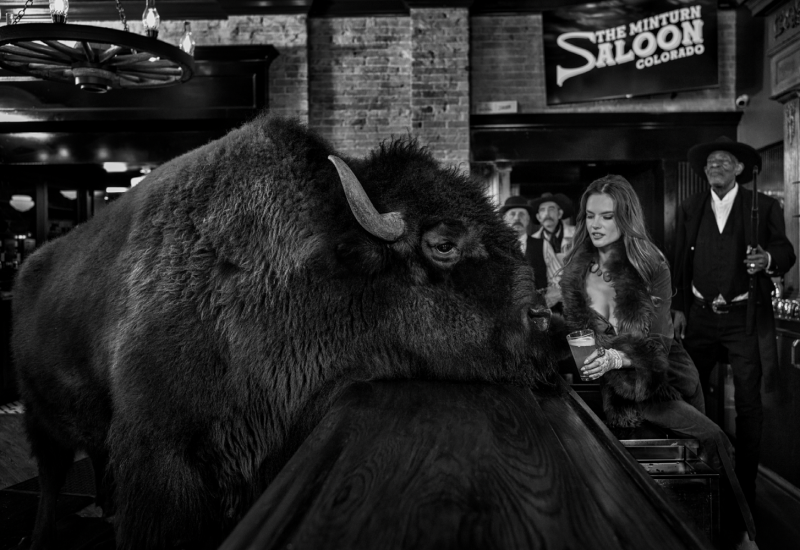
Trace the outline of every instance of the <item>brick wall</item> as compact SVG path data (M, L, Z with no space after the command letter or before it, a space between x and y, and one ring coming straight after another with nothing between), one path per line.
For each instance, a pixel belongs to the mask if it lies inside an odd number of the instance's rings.
M719 88L680 92L673 97L669 93L646 98L618 99L565 105L547 106L544 69L544 50L542 36L542 18L540 14L472 17L471 22L471 66L472 112L476 111L479 102L492 101L517 100L520 113L561 112L655 112L694 111L735 111L735 31L736 15L734 10L719 10L718 15L719 59Z
M468 10L457 9L413 9L409 17L389 17L314 19L309 22L309 50L310 66L309 89L310 107L309 124L332 142L345 154L363 155L380 141L394 136L413 135L429 148L437 158L467 170L469 158L469 83L468 79L469 45Z
M330 141L344 154L362 156L381 140L408 134L411 125L411 28L407 17L365 17L359 18L314 19L309 21L309 66L309 96L310 102L309 125Z
M469 18L467 9L456 8L452 9L412 9L410 14L413 31L412 49L413 67L411 106L413 134L430 148L436 157L467 171L469 160Z

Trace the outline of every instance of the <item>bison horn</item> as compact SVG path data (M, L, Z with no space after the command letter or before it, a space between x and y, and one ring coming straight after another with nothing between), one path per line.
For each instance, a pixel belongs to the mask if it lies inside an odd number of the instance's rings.
M385 241L394 242L400 239L405 232L405 223L399 211L381 214L376 210L357 178L346 163L334 155L327 157L332 161L338 172L350 207L355 217L361 226L371 234Z

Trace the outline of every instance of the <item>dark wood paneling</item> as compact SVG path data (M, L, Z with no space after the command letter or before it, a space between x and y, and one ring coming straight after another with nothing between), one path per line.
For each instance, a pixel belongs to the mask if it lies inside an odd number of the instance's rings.
M762 464L799 489L800 486L800 413L800 368L792 364L791 349L793 341L800 339L800 323L789 321L778 321L778 340L779 360L778 377L779 381L774 392L762 393L764 413L763 435L760 460ZM795 359L800 362L800 356Z
M312 433L221 548L228 550L250 548L419 548L473 548L672 549L708 548L707 544L595 416L576 405L570 395L538 393L514 386L410 382L362 383L351 387Z
M326 17L355 17L378 16L409 16L409 10L407 3L402 0L383 0L379 2L372 0L315 0L309 12L309 17L323 18ZM444 6L448 3L443 1L440 5Z
M540 13L544 11L560 9L574 5L586 4L588 0L475 0L472 4L470 11L472 15L500 15L530 13Z
M672 113L668 114L638 113L594 113L503 115L471 115L471 148L473 161L518 161L655 160L659 159L685 160L688 149L695 144L713 140L724 135L735 139L737 126L741 116L740 112L720 113Z

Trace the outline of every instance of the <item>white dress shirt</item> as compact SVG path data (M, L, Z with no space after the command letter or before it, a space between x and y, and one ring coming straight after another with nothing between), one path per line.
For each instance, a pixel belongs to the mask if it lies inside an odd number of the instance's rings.
M720 198L715 192L711 191L712 203L712 207L720 234L722 233L731 212L734 200L738 194L739 187L736 182L731 190L724 197Z
M722 233L732 210L733 203L738 194L739 186L736 182L732 189L724 197L720 198L715 192L711 191L712 203L712 207L720 234ZM737 302L748 298L748 293L743 294L735 297L732 301ZM703 297L696 288L692 285L693 294L702 299ZM771 262L771 257L767 251L767 268Z

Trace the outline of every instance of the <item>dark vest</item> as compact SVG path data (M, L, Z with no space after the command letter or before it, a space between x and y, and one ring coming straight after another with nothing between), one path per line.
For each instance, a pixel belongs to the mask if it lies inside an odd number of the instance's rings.
M721 294L728 303L735 297L748 291L748 277L743 263L746 257L746 243L744 227L741 215L741 192L734 201L732 209L722 233L719 232L712 208L712 199L708 198L700 225L694 253L693 284L708 301Z
M552 247L553 245L554 252L559 253L561 252L561 246L563 238L564 233L563 226L561 221L559 221L555 229L555 232L550 236L550 240ZM546 237L546 230L543 230L542 234L542 238L545 239Z

